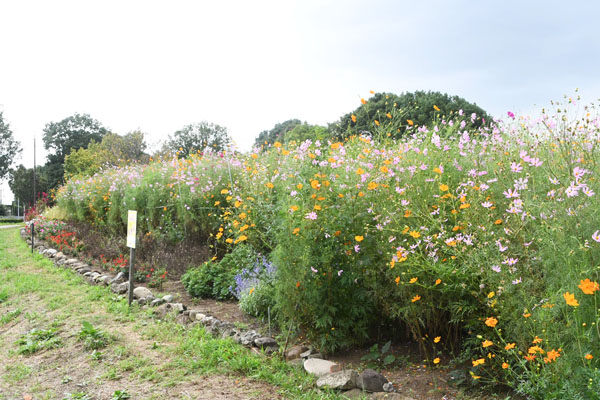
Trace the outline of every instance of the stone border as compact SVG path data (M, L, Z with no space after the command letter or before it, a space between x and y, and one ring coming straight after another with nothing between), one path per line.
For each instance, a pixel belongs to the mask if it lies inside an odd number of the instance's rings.
M262 335L254 330L245 330L238 328L231 322L222 321L215 317L204 314L197 310L189 309L183 303L173 303L174 296L166 295L161 298L156 298L148 288L142 286L134 287L134 302L142 306L149 306L154 308L154 313L160 318L173 311L178 314L177 320L182 324L199 325L203 326L207 332L216 337L229 338L246 347L264 351L268 356L279 351L279 346L274 338ZM39 253L53 261L56 266L70 269L79 274L90 284L109 286L112 292L123 297L128 292L129 282L125 280L125 275L121 272L116 275L109 274L103 271L99 271L88 264L76 258L70 257L59 251L50 247L41 241L36 241L34 248ZM21 238L31 246L31 240L24 227L20 232Z

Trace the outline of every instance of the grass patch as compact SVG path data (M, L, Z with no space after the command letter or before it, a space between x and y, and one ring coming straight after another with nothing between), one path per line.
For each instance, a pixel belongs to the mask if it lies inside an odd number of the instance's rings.
M15 382L20 382L24 380L30 376L32 372L32 368L22 363L12 363L6 365L6 372L4 376L4 380L8 383Z
M79 340L83 342L85 350L98 350L106 347L110 340L109 336L105 333L91 325L88 321L82 321L82 327L79 333Z
M15 319L21 314L21 310L19 309L15 309L17 310L9 311L0 317L0 325L4 325L7 324Z
M16 344L19 345L16 353L24 355L30 355L42 350L54 349L62 346L62 342L61 338L57 336L57 328L45 329L37 329L35 328L20 337Z

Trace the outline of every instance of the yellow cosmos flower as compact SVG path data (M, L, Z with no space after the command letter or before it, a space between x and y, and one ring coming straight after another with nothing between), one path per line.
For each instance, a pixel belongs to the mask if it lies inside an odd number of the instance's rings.
M414 277L409 280L409 284L412 284L417 282L418 280L418 278L416 277Z
M434 338L434 343L439 343L441 340L441 336L438 336Z
M439 187L440 191L445 192L443 191L447 191L449 190L449 186L445 184L440 184Z
M358 242L360 242L364 240L364 237L360 235L356 235L358 236L355 236L355 240Z

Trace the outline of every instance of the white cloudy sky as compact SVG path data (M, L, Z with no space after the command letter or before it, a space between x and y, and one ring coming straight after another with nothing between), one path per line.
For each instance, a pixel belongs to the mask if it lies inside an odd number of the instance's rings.
M600 7L595 1L380 1L331 0L275 1L131 1L20 1L0 0L0 109L25 151L19 162L31 168L34 135L38 140L38 163L45 155L40 135L47 122L58 121L77 112L88 113L118 134L138 129L148 133L150 142L155 143L186 124L205 120L226 126L241 150L248 150L259 132L287 119L296 118L313 123L327 123L354 109L370 90L398 93L417 90L434 90L464 97L499 117L508 111L532 112L578 87L589 102L600 97L600 26L597 22ZM3 201L11 200L7 184L3 184Z

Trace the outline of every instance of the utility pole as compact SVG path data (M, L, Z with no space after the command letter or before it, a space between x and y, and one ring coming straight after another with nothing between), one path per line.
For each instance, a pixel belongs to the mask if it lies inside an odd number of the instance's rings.
M34 136L34 158L33 179L33 205L35 211L36 199L36 140ZM31 219L31 251L33 255L34 248L35 226L35 219Z

